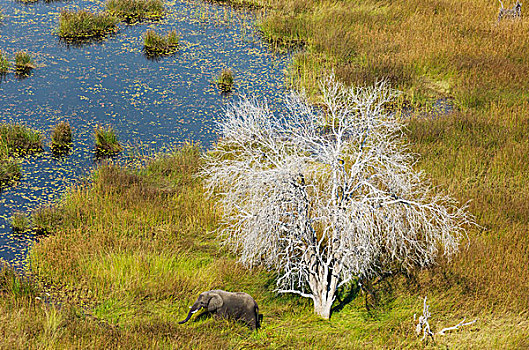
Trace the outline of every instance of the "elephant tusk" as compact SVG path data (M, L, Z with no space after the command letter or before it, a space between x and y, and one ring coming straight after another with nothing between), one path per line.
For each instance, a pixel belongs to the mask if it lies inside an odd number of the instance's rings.
M199 311L199 309L197 309L193 311L190 313L193 314Z

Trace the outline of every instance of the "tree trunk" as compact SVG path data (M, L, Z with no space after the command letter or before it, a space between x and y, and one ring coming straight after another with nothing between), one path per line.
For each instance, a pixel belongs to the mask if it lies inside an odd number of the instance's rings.
M330 318L331 309L335 296L337 279L333 277L331 277L329 282L324 274L323 282L318 283L314 286L311 287L313 294L314 308L314 312L326 320ZM328 269L326 273L329 273Z
M323 301L319 301L316 297L314 300L314 312L320 316L325 319L329 319L330 317L331 310L332 304L332 299L327 299Z

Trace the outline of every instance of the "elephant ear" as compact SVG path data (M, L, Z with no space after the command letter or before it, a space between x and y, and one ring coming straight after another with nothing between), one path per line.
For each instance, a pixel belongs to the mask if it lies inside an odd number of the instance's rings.
M207 307L209 312L213 312L217 310L218 308L222 307L223 303L224 303L222 299L218 293L211 292L209 295L210 297L210 299Z

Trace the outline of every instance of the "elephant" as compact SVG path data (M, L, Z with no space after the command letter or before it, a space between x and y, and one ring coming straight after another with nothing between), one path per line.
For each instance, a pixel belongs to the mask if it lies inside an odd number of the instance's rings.
M185 320L179 322L179 324L186 323L191 317L191 316L202 308L206 309L208 313L216 314L221 317L234 319L245 322L253 331L260 327L260 317L258 305L255 301L249 294L241 292L229 292L221 290L211 290L201 293L196 301L191 307Z

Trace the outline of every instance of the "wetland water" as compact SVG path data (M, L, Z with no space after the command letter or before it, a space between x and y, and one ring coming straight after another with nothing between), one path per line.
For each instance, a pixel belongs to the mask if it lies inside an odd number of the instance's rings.
M54 33L61 9L88 9L94 13L104 10L104 1L77 0L54 2L40 2L27 5L13 0L0 0L0 6L3 10L3 19L0 23L0 50L13 61L15 52L23 50L30 53L38 67L27 78L19 79L11 71L0 81L0 122L20 123L41 131L45 137L45 152L21 160L22 178L19 183L0 192L0 258L20 268L33 240L31 234L13 234L10 227L10 219L15 211L29 212L43 205L55 201L74 183L87 175L95 165L93 132L96 125L113 125L121 144L130 146L141 145L155 151L187 141L199 142L206 147L216 138L214 123L221 117L226 104L242 95L266 98L273 111L276 107L283 91L284 71L290 59L288 55L275 55L261 42L253 25L254 18L251 13L215 5L189 1L165 1L169 13L163 20L132 25L120 24L118 32L100 41L73 46L66 45ZM180 34L180 50L175 55L151 61L143 55L143 34L148 29L164 32L174 29ZM69 155L60 159L52 157L49 148L51 128L60 121L69 121L74 133L73 148ZM223 96L211 83L223 68L231 68L235 75L235 90L231 96Z

